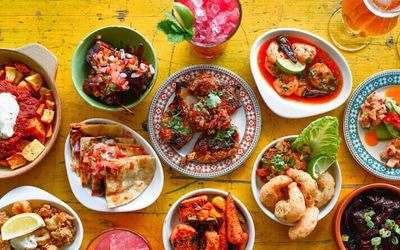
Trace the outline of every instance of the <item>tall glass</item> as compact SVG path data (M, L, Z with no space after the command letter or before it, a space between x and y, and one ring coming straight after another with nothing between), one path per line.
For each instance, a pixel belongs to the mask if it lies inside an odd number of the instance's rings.
M386 34L396 26L400 12L400 0L343 0L342 4L342 8L340 8L333 13L330 19L328 28L329 34L334 44L339 48L346 51L358 51L366 47L370 41L372 37Z
M174 0L187 6L194 13L195 19L194 28L195 36L190 42L195 52L203 57L210 58L214 58L220 55L226 47L228 41L236 32L240 26L242 15L242 8L239 0Z

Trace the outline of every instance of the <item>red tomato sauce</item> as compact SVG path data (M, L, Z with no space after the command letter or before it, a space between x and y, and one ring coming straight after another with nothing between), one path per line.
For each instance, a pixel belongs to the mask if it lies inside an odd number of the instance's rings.
M16 85L10 83L5 80L0 80L0 93L9 93L15 96L19 106L20 111L17 117L16 124L14 128L14 134L11 138L7 139L0 139L0 159L4 159L13 155L21 151L26 145L26 140L31 141L30 135L27 133L26 129L29 119L35 117L36 111L39 105L39 99L33 97L31 93L25 88L17 88Z
M329 54L315 45L302 39L288 36L290 37L285 37L292 43L302 43L310 45L316 47L317 53L313 61L306 66L305 71L308 73L310 67L316 63L325 63L332 72L334 76L339 82L338 87L335 91L328 95L320 97L300 97L293 94L289 96L279 95L283 98L291 100L296 101L307 103L325 103L330 101L337 97L341 91L343 84L343 78L340 69L336 63L330 58ZM277 78L268 72L265 67L266 50L271 43L277 39L273 38L264 43L261 47L258 56L258 65L261 72L263 76L270 86L274 89L273 83Z

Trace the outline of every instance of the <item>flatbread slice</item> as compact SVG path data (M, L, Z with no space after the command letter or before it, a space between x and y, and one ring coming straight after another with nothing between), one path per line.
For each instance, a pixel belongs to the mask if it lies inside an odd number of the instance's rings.
M114 208L128 203L135 199L148 187L154 176L156 162L155 157L147 155L142 155L140 156L135 156L124 158L111 160L106 163L106 203L108 208Z

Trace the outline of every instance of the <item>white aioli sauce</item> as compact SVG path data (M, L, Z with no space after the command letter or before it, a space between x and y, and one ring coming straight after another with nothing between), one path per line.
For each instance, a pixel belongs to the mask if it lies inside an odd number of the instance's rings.
M0 138L3 139L7 139L13 136L14 132L14 125L15 127L17 117L20 110L18 103L15 96L9 93L0 93Z
M34 235L31 235L27 236L23 236L11 239L11 241L10 242L12 247L16 250L34 249L38 246L37 245L36 239Z

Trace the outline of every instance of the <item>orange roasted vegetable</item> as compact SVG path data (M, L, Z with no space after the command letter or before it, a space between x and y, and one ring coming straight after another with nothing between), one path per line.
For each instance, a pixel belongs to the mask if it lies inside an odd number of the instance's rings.
M197 238L197 234L196 230L192 227L184 224L179 224L174 227L174 228L170 237L170 241L172 245L174 250L200 250Z
M245 231L243 234L243 242L244 243L238 244L236 249L239 250L245 250L249 237L247 233Z
M231 194L229 193L227 197L226 211L227 237L229 243L234 244L239 244L243 243L244 239L243 234L243 230L240 224L236 208L235 203Z
M218 231L219 237L220 239L219 250L228 250L227 234L226 229L226 223L227 222L223 221L219 229L219 233Z
M205 250L218 250L220 249L219 244L220 246L220 241L218 233L214 231L207 231L205 232L206 242L206 246Z

